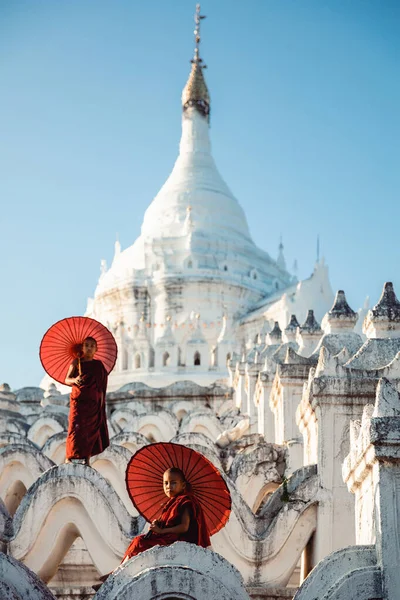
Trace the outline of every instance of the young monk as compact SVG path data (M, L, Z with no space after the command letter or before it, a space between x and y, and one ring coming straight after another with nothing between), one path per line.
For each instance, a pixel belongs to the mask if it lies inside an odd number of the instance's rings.
M128 548L121 563L135 555L156 545L169 545L177 541L185 541L205 547L211 545L202 509L196 498L190 493L188 484L183 473L180 469L173 467L164 472L163 479L164 491L169 500L165 504L160 518L151 524L149 533L140 535L134 538Z
M109 438L106 418L105 403L107 380L107 372L102 362L94 358L97 348L96 339L87 336L82 345L82 356L80 360L80 375L77 359L73 360L70 366L65 380L66 384L72 386L70 398L69 423L66 447L66 463L70 463L74 459L83 459L86 465L90 467L90 457L100 453L109 446Z
M180 469L173 467L164 472L163 479L163 488L168 499L164 505L160 518L151 523L149 532L135 537L130 544L122 560L121 565L134 556L156 545L166 546L178 541L183 541L196 544L203 547L207 547L211 544L202 508L195 496L190 493L190 485L186 482L184 474ZM104 582L112 573L99 578ZM102 584L91 586L97 591Z

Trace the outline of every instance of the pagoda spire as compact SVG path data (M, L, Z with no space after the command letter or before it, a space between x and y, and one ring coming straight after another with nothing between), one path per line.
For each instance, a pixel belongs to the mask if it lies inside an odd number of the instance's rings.
M197 3L195 17L195 31L194 29L195 43L194 56L191 61L192 67L190 75L182 93L182 104L184 113L188 108L193 107L201 114L209 120L210 106L210 96L204 78L203 71L206 67L200 55L200 43L201 39L200 30L201 22L206 16L200 14L200 4Z
M280 242L278 248L278 254L277 263L279 267L283 270L286 270L286 262L284 256L284 247L282 239L282 234L280 237Z

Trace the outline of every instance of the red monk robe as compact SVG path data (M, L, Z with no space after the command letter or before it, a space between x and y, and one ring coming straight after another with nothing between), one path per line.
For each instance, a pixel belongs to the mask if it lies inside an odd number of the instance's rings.
M109 446L109 438L106 418L105 403L107 380L107 372L101 360L94 359L89 361L81 361L81 370L84 382L81 386L73 385L70 397L69 426L66 447L66 459L84 459L100 453Z
M124 556L122 562L127 559L138 554L143 551L157 545L165 546L170 545L177 541L183 541L193 543L206 548L211 544L203 512L198 500L191 494L187 493L182 493L168 500L164 506L161 516L157 521L159 528L167 528L179 525L182 521L182 517L185 510L188 510L190 515L190 523L188 531L180 534L172 533L166 533L166 534L151 532L137 536L133 539Z

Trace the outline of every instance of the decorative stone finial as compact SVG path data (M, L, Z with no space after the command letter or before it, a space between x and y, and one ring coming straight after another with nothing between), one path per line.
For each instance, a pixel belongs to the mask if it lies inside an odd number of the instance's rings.
M278 253L277 264L282 270L286 270L286 263L283 252L284 248L282 240L282 235L280 238L280 242L278 248Z
M284 330L284 341L289 342L294 342L296 339L297 331L300 326L295 315L291 315L291 318L288 324Z
M344 290L338 290L332 307L328 313L329 317L341 319L345 317L349 317L356 320L357 316L356 313L351 309L347 302Z
M100 272L101 276L104 275L107 271L107 263L105 259L101 259L100 266Z
M270 330L270 328L269 324L267 320L264 320L262 327L259 334L261 341L261 343L267 343L267 337Z
M378 302L373 308L369 310L365 319L363 327L364 333L370 338L400 337L400 303L395 294L392 282L385 282L382 294Z
M52 398L57 397L61 395L61 392L57 389L56 385L52 382L51 382L48 387L48 389L44 392L43 397L47 399L48 398Z
M311 308L308 312L307 317L305 321L300 327L299 329L302 334L304 333L313 334L321 334L322 330L320 326L316 320L314 314L314 312Z
M322 330L318 322L316 321L313 310L309 310L305 322L297 329L297 340L299 344L298 353L303 356L310 357L315 350L319 340L322 334Z
M323 327L326 333L336 333L345 329L353 329L358 319L358 314L351 309L347 302L345 294L343 290L338 290L332 307L324 317L323 322Z
M293 331L296 332L298 327L300 327L300 325L297 320L296 316L293 314L292 313L290 321L286 328L285 327L285 332L289 332L289 333Z
M202 344L207 343L204 337L201 326L201 317L199 311L192 316L193 326L193 330L187 342L189 344L195 344L200 343Z
M135 327L134 344L137 349L142 348L145 353L148 349L149 342L148 339L148 325L149 325L146 321L145 313L143 311ZM128 347L131 345L132 339L126 334L124 341L125 346Z
M376 305L371 309L372 317L376 319L388 319L395 322L400 322L400 303L397 298L395 294L392 282L385 282L383 290L381 297Z
M195 22L196 26L194 31L195 39L195 45L194 56L192 60L192 69L188 80L182 94L182 103L184 113L188 108L193 107L201 114L209 119L210 107L210 99L207 87L204 79L203 70L206 66L200 56L200 43L201 39L200 32L200 28L201 20L206 17L200 14L200 4L196 4Z
M281 343L282 339L282 332L280 328L279 323L278 321L275 321L274 326L271 332L268 334L271 344L277 344Z
M118 234L117 233L117 238L114 245L114 260L121 252L121 245L118 238Z
M190 243L191 241L191 236L193 229L193 221L192 208L189 204L186 209L186 215L183 228L184 233L190 237Z

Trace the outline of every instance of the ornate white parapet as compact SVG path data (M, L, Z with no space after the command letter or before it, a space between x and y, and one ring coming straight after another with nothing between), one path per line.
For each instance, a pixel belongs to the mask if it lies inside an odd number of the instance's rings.
M299 345L299 349L298 351L300 355L307 357L311 356L315 350L322 335L322 330L318 322L316 321L313 310L309 310L305 322L298 328L297 339Z
M303 465L303 439L296 421L296 411L301 400L304 383L308 376L312 363L310 359L298 355L289 345L286 350L286 355L283 363L278 364L270 395L269 406L274 418L275 443L285 445L288 450L288 466L287 473L292 473Z
M238 571L220 555L212 551L184 542L177 542L171 546L165 547L155 547L133 558L126 563L109 578L96 595L96 600L129 600L136 598L143 600L151 600L155 598L187 598L191 600L202 600L214 598L220 600L250 600L243 583L243 579Z
M245 387L247 399L247 408L246 412L250 421L250 433L254 433L258 432L258 411L255 399L256 386L258 378L262 365L257 362L251 362L246 364L246 374Z
M387 379L381 378L377 389L375 407L365 407L361 423L356 424L353 430L353 443L343 468L343 475L350 491L356 495L356 508L357 542L362 543L375 543L378 562L382 575L383 597L388 600L398 600L400 585L400 534L398 524L400 520L400 395L392 384Z
M266 442L275 443L275 424L274 415L270 408L269 400L274 378L271 374L265 371L261 371L259 374L256 386L254 398L258 413L258 432L263 435Z
M400 537L398 524L400 520L400 395L392 384L386 379L381 378L377 388L375 405L365 406L361 420L353 421L350 434L351 446L343 466L343 477L349 489L356 497L356 519L357 545L344 548L332 553L318 564L296 594L295 600L339 600L352 598L354 600L398 600L400 587Z
M320 491L319 495L318 514L319 527L314 541L314 554L316 562L335 550L355 542L354 511L354 501L344 485L341 476L341 465L349 449L349 435L350 421L361 417L364 406L375 396L376 378L370 377L351 377L349 371L343 364L349 357L345 349L336 356L332 356L326 348L322 346L316 370L311 370L309 379L303 393L303 397L297 412L297 420L304 437L305 461L312 459L317 461Z

